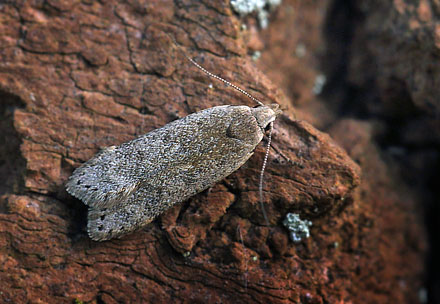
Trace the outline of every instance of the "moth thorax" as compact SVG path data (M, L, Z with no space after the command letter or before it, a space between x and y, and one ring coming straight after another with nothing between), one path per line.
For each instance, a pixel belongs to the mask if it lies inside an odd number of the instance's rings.
M253 114L256 119L259 126L263 129L267 127L271 122L275 121L276 117L283 112L279 109L279 104L270 104L272 105L264 106L260 106L256 108L251 109Z

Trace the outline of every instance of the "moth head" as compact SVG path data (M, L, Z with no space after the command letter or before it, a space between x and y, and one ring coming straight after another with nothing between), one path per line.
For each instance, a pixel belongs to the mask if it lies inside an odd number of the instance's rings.
M251 109L254 116L255 117L260 128L265 129L271 122L275 121L276 117L282 113L282 112L279 108L279 104L270 104L272 105L267 105L261 106L254 108Z

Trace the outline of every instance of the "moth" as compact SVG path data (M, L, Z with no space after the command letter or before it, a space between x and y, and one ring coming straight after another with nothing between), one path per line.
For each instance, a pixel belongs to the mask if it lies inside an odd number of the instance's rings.
M123 144L106 148L101 151L74 171L66 185L66 191L89 206L87 228L89 237L97 242L117 238L145 226L170 207L208 188L240 168L253 154L256 147L262 140L268 125L272 131L273 122L281 112L277 104L267 106L240 88L206 70L190 58L184 55L195 65L204 72L238 90L260 104L258 107L224 105L205 109L169 123L162 127ZM260 180L260 197L262 194L262 177L268 154L267 149Z

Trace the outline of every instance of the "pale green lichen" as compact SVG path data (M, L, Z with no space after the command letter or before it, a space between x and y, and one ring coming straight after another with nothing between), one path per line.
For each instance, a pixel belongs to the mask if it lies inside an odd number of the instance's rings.
M324 87L327 80L325 75L324 74L320 74L316 76L314 85L312 91L315 95L319 95L322 91Z
M302 239L310 237L310 234L309 227L312 226L312 222L308 220L301 220L298 214L292 213L288 213L285 218L283 222L283 224L290 232L290 236L291 240L295 243L299 243Z
M252 55L252 57L251 55L252 60L257 61L261 56L261 52L259 51L255 51Z
M231 5L234 11L238 13L241 17L255 12L257 13L258 20L262 29L267 28L268 24L268 12L272 9L281 4L281 0L231 0Z

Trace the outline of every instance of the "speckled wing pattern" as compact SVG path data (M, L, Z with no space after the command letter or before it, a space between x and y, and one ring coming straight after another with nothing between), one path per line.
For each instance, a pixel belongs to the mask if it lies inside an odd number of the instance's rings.
M235 171L249 159L258 143L262 140L264 129L269 122L275 119L276 114L268 107L251 108L246 106L218 106L195 113L170 123L122 145L106 148L75 170L67 182L66 189L72 195L80 199L89 206L88 221L88 234L94 240L106 240L120 236L148 224L158 215L176 203L181 202L202 191Z

